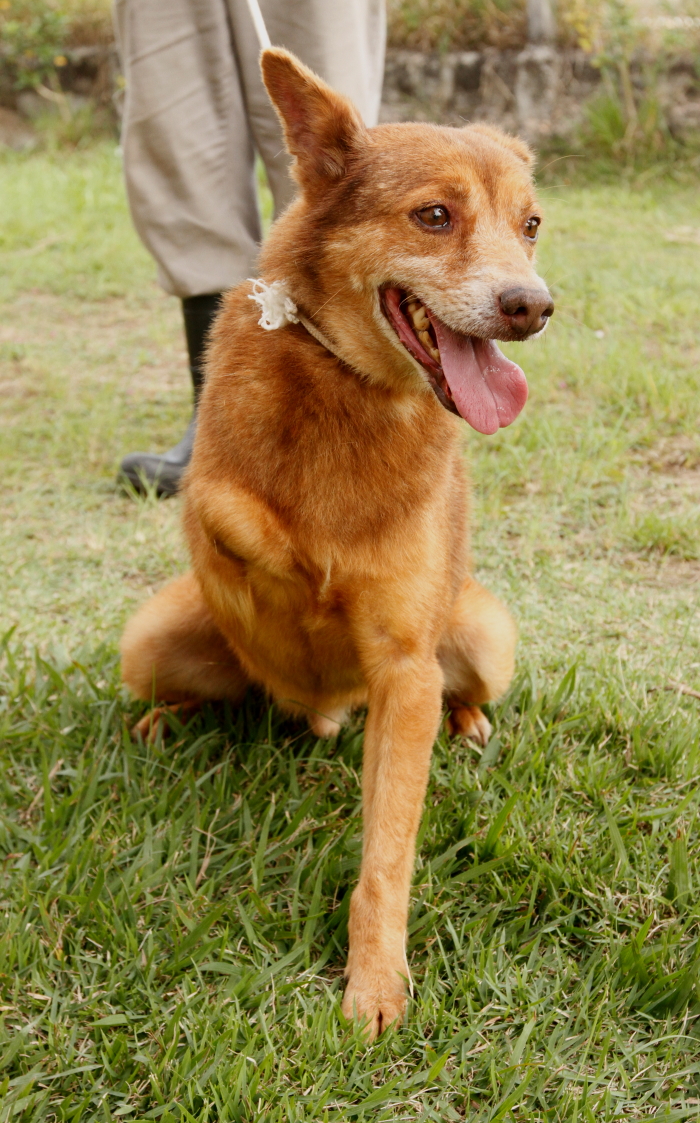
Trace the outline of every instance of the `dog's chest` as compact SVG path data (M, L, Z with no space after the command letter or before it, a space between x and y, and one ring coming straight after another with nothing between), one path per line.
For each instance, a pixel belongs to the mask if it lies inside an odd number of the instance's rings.
M452 489L454 448L448 434L424 432L397 417L378 417L369 410L359 416L348 410L327 411L322 426L309 423L297 429L294 442L286 436L279 442L284 451L277 471L268 475L264 489L292 532L330 546L333 553L339 545L349 547L392 542L403 533L418 534L427 508L444 506ZM327 551L321 546L318 562L323 566Z

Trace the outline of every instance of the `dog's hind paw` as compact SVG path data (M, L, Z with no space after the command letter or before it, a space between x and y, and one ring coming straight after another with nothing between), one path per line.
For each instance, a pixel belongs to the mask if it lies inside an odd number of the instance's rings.
M134 725L131 730L132 737L140 736L149 743L155 742L161 729L163 737L169 730L167 719L168 714L181 716L196 709L201 705L201 700L192 700L157 707L151 710Z
M472 739L484 746L488 743L493 731L490 723L480 707L472 705L456 704L449 706L448 721L450 736L460 736Z
M321 714L311 714L309 720L309 724L312 731L318 738L331 738L335 737L340 733L342 722Z

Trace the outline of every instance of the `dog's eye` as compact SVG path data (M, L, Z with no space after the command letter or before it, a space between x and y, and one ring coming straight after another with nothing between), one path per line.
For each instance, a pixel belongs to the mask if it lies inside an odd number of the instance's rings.
M533 216L526 221L524 233L526 237L533 242L537 240L538 234L538 230L541 221L539 217Z
M450 217L446 208L439 205L433 205L417 211L416 215L420 222L424 225L431 228L444 228L450 225Z

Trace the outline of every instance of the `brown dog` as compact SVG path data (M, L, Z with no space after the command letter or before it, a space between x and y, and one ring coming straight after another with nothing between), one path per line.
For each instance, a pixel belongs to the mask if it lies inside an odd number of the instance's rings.
M352 708L367 704L363 779L364 847L359 883L352 895L345 1012L365 1020L370 1037L401 1015L405 1005L407 911L416 836L444 695L453 731L486 742L491 728L479 705L502 694L512 677L516 631L507 610L469 575L466 487L460 450L460 415L485 434L511 422L525 403L528 388L520 368L503 357L493 340L519 340L543 331L552 309L549 293L532 266L539 216L530 176L531 154L521 142L484 125L457 129L409 123L365 129L353 107L283 50L269 50L262 57L264 80L282 119L301 191L298 199L272 229L262 255L261 274L267 283L281 281L327 347L298 321L265 332L248 282L229 293L214 331L194 453L186 487L185 523L194 571L163 588L127 625L122 644L124 680L139 698L171 702L242 697L249 683L260 683L287 712L304 713L316 734L333 736Z

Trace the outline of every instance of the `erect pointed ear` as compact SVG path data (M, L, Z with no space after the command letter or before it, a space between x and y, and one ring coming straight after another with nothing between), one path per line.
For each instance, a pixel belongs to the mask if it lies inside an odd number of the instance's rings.
M288 149L297 159L297 177L304 185L320 178L336 180L345 175L348 159L362 144L366 131L358 112L349 100L329 87L291 53L278 48L264 50L261 57L262 74L268 92L282 122Z
M502 146L508 149L521 159L528 168L532 168L535 160L535 155L530 147L519 138L506 133L497 127L484 124L467 125L470 132L475 132L485 136Z

